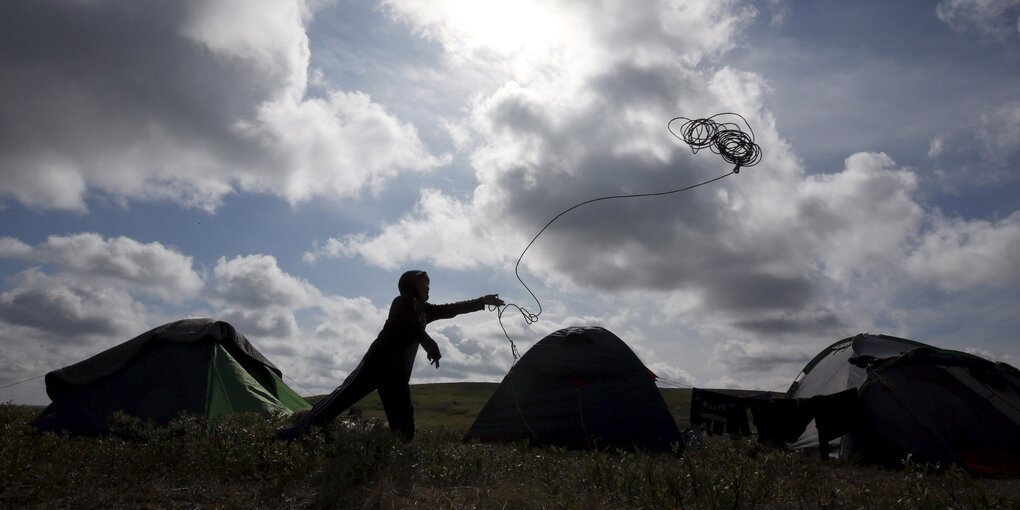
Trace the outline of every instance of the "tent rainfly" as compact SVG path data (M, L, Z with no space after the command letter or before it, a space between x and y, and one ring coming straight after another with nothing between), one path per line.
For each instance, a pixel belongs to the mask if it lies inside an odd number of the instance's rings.
M184 413L214 418L233 412L251 411L267 414L286 414L311 407L282 381L282 372L253 347L246 338L227 323L210 319L185 319L163 325L75 364L48 373L45 378L47 392L52 402L32 424L41 431L66 431L73 434L101 434L109 432L108 417L117 411L162 425Z
M956 463L973 472L985 474L1020 474L1020 371L1004 363L997 363L968 353L938 348L915 341L883 335L861 334L835 343L822 351L806 365L787 393L787 398L802 399L857 389L858 425L850 433L831 441L830 446L843 458L896 465L909 454L917 461L946 464ZM812 421L793 445L796 449L816 445L819 432Z
M577 449L611 447L682 451L684 443L676 424L654 382L656 377L621 339L601 327L574 327L557 331L545 337L528 350L510 370L480 413L466 435L464 440L499 441L528 441L536 445L558 446Z
M909 455L914 461L945 465L957 464L974 473L996 475L1020 475L1020 372L1016 368L962 352L937 348L915 341L884 335L861 334L837 342L824 349L807 364L783 398L738 398L705 390L695 390L695 400L705 400L706 405L692 407L691 423L704 423L709 429L739 433L741 420L746 424L746 412L750 410L759 441L777 444L788 444L797 449L818 448L823 458L834 456L851 461L899 466Z

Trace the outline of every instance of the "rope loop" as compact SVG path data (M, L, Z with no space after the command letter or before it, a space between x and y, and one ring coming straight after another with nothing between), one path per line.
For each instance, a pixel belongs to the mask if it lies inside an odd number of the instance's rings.
M706 118L690 119L683 117L676 117L667 122L667 128L672 135L689 146L694 154L705 148L718 155L726 162L735 166L730 172L686 187L660 192L603 196L578 203L562 211L545 224L526 246L517 260L514 270L516 277L538 306L538 311L533 313L519 304L507 303L501 307L495 306L488 308L496 311L500 327L511 345L514 363L520 358L516 345L503 324L503 314L511 307L519 312L527 325L537 323L543 310L541 302L523 280L520 275L519 269L525 254L537 240L556 220L577 208L599 201L618 199L663 196L688 191L722 179L730 175L739 173L741 168L752 167L762 160L762 149L754 140L754 134L745 118L739 114L726 112L716 114ZM747 132L743 131L740 125L734 122L720 122L715 119L733 116L739 118L747 128ZM685 121L674 130L673 124L680 120Z

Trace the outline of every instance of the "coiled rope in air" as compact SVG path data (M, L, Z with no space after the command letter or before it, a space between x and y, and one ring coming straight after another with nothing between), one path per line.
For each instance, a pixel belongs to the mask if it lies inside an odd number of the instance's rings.
M729 163L735 165L731 171L713 178L688 186L668 191L604 196L584 201L565 209L546 223L530 241L519 256L514 268L515 276L537 304L538 312L532 312L523 306L513 303L508 303L502 306L489 308L498 310L497 316L500 326L511 346L514 363L519 359L520 355L515 343L507 331L503 321L503 314L511 308L520 313L526 324L530 325L538 321L543 310L541 302L522 278L519 271L524 256L541 235L557 220L568 213L583 206L597 202L618 199L665 196L688 191L718 181L730 175L739 173L741 168L751 167L759 163L762 157L761 147L755 142L753 130L742 115L727 112L713 115L706 118L691 119L684 117L676 117L667 122L667 128L672 135L687 144L695 154L706 147ZM743 131L740 125L734 122L721 122L717 120L730 116L739 118L747 128L747 132ZM683 121L679 126L674 129L674 122Z

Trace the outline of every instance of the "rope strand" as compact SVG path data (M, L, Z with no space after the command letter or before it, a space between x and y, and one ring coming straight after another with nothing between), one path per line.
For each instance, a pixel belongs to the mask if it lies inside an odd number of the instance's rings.
M667 122L667 128L673 136L686 143L695 155L700 149L708 148L714 153L719 155L728 163L735 165L731 172L686 187L660 192L613 195L594 198L574 205L562 211L545 224L524 248L515 265L515 276L538 306L538 311L534 313L522 306L514 303L507 303L501 307L493 306L488 309L498 311L497 316L501 329L511 345L514 363L519 359L520 355L515 343L507 331L503 321L503 314L511 307L519 312L528 326L538 321L543 309L541 302L522 278L519 271L524 256L541 235L559 218L580 207L597 202L618 199L666 196L691 190L712 183L739 172L742 167L750 167L756 165L763 158L760 146L754 142L754 134L745 118L739 114L726 112L699 119L689 119L685 117L676 117ZM743 132L738 124L730 122L715 122L715 118L729 115L739 117L747 128L749 133ZM679 120L686 121L678 129L679 133L673 130L672 124Z
M21 384L26 383L43 377L47 374L42 374L37 376L7 384L3 386L0 386L0 390L12 387Z

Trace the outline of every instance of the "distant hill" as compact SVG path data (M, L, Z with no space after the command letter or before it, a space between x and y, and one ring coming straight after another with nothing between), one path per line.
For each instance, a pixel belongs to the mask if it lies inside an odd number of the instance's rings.
M441 383L412 385L411 390L413 404L415 408L415 421L417 425L426 427L441 426L464 430L466 432L498 386L498 383L466 383ZM665 401L681 431L689 426L689 419L691 396L691 389L659 388ZM385 414L377 393L373 392L352 407L361 411L364 417L385 420ZM760 391L730 390L716 390L739 395L756 394ZM326 395L306 397L309 402L315 403Z

